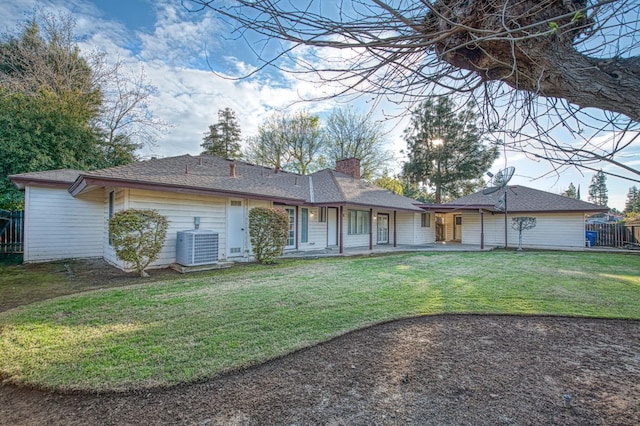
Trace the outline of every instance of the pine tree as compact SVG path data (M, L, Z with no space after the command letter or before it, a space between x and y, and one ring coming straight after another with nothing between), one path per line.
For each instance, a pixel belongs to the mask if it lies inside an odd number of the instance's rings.
M565 196L569 198L578 199L578 193L573 183L571 182L568 188L563 194Z
M447 96L426 99L412 114L411 126L405 130L405 138L407 142L409 160L404 166L404 175L414 183L422 183L433 189L435 202L440 203L443 199L459 197L462 188L480 185L483 174L489 169L498 155L497 147L484 144L482 134L476 124L476 114L472 105L460 110Z
M241 131L233 110L227 107L223 110L218 110L218 123L209 126L209 130L206 134L200 147L204 148L202 154L207 154L219 156L224 158L237 159L242 157L240 149Z
M608 190L606 184L606 176L601 169L593 177L590 184L589 189L589 201L601 206L607 206L608 202Z
M636 213L640 213L640 194L636 186L632 186L629 190L627 196L627 201L626 199L624 214Z

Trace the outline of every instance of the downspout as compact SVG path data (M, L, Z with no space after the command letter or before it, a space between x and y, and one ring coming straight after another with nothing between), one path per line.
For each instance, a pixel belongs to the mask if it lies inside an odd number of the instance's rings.
M507 228L508 216L507 198L508 186L506 190L505 188L504 197L504 223L505 241L505 246L504 244L505 251L508 247L508 226Z
M482 251L484 248L484 213L482 209L479 209L481 221L481 226L480 243L480 247Z

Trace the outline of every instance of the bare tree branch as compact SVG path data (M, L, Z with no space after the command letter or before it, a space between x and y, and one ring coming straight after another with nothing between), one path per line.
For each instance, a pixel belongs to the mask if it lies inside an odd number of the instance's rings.
M335 94L353 96L361 94L412 106L425 97L436 95L454 95L477 103L483 113L483 125L510 149L545 157L560 167L583 167L601 160L617 167L623 163L618 157L640 129L640 55L638 30L640 10L635 0L355 0L332 3L315 0L290 2L282 0L254 1L182 0L184 6L193 11L212 10L228 23L233 33L249 42L262 44L262 48L254 48L261 66L255 72L271 67L300 75L311 74L316 81L342 85ZM603 134L613 134L617 142L607 147L597 142ZM280 45L273 57L263 57L267 45L273 47L274 40ZM559 131L569 135L564 143L555 142ZM625 173L640 174L637 168L623 167ZM332 49L335 55L327 55L327 48Z

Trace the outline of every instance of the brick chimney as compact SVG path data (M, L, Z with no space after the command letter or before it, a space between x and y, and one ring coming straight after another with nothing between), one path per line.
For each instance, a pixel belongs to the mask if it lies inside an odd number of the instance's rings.
M360 159L356 158L345 158L347 159L337 160L335 167L336 171L352 176L355 179L361 179L360 168Z
M236 176L236 165L233 163L231 163L229 164L230 168L230 177L235 178Z

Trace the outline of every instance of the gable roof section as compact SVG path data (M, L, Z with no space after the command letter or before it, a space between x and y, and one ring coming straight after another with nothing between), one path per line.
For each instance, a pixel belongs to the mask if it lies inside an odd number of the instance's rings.
M609 211L606 207L604 208L595 204L552 193L523 186L508 186L507 197L507 210L512 213L575 212L595 213ZM441 205L423 205L424 208L436 210L440 209L445 210L473 210L482 209L490 211L501 211L494 207L503 193L504 192L500 191L489 195L485 195L480 191L457 199L449 203Z

